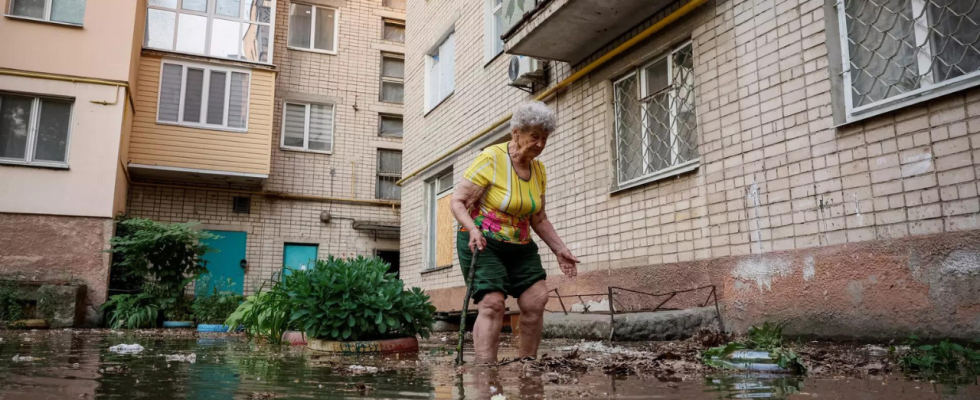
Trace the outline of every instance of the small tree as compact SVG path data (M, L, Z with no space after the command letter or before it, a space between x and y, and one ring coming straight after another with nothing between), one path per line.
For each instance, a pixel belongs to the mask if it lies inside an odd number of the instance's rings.
M125 277L127 281L142 280L141 293L115 295L102 307L109 310L112 328L135 327L125 315L117 315L127 309L140 309L155 317L158 311L165 312L177 305L186 285L208 270L202 257L211 250L200 241L218 237L193 228L194 223L181 223L167 224L140 218L122 218L117 223L117 235L110 241L113 260L111 274ZM154 323L144 318L142 325ZM127 303L129 307L116 307Z

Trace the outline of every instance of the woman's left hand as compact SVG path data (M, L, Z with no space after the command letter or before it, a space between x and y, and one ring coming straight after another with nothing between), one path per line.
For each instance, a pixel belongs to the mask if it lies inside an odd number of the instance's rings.
M566 248L565 248L555 253L557 257L560 269L566 276L571 277L575 277L577 274L577 268L576 264L581 262Z

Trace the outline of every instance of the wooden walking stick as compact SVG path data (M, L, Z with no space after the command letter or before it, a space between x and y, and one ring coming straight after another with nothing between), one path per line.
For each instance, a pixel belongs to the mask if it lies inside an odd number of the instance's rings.
M472 292L473 283L477 260L480 251L478 248L473 254L466 284L467 289L462 308L461 315L459 335L457 347L457 354L456 365L463 365L463 351L466 328L467 312Z

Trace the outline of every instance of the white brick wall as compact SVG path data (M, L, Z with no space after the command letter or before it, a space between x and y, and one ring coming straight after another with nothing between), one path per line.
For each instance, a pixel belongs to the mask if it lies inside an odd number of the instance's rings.
M559 126L541 157L549 171L548 215L571 249L583 262L579 270L589 271L687 261L980 228L977 176L980 172L980 90L962 92L835 129L831 102L840 100L831 87L827 34L823 0L744 1L720 0L709 3L585 77L548 104L558 112ZM507 55L483 66L483 2L414 1L408 2L405 173L412 171L500 118L529 95L507 86ZM697 171L613 194L614 181L611 80L687 38L694 41L700 163ZM407 183L403 189L402 230L402 277L410 284L433 290L463 285L457 269L421 274L424 227L423 182L436 168ZM422 116L423 53L454 17L457 37L456 92L429 115ZM675 4L577 66L549 63L552 85L679 6ZM469 148L450 158L458 179L478 149ZM559 273L551 252L541 250L550 275Z

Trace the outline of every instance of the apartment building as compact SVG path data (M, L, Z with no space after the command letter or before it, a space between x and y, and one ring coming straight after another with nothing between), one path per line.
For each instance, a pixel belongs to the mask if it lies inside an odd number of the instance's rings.
M207 243L219 251L206 256L213 284L231 279L233 290L249 294L287 268L304 269L319 256L379 255L398 269L399 188L394 184L400 177L401 167L405 24L404 2L384 0L152 0L148 3L146 36L143 41L139 77L142 90L136 100L136 118L127 161L133 181L129 194L127 215L169 222L196 222L220 237Z
M92 324L98 320L97 306L106 300L109 270L108 243L113 231L112 217L126 209L127 182L125 168L128 149L127 141L134 119L135 82L145 8L135 1L121 0L0 0L4 15L0 19L0 37L8 38L0 43L0 69L0 277L6 280L72 283L85 286L84 311L75 314Z
M509 110L522 101L542 97L557 115L559 126L541 157L548 170L547 211L559 234L582 262L577 279L563 278L551 253L542 246L549 286L564 295L606 293L611 286L656 293L707 287L695 297L673 299L666 307L683 308L703 303L714 287L726 327L737 332L765 321L788 322L787 333L833 336L894 336L913 332L967 338L980 333L980 197L980 99L979 16L973 1L893 2L810 0L715 0L655 1L483 0L463 2L410 0L408 7L404 170L402 196L402 277L410 285L425 287L440 310L453 310L465 292L453 243L456 226L448 210L448 196L480 149L507 139ZM623 296L618 309L651 309L667 297Z

